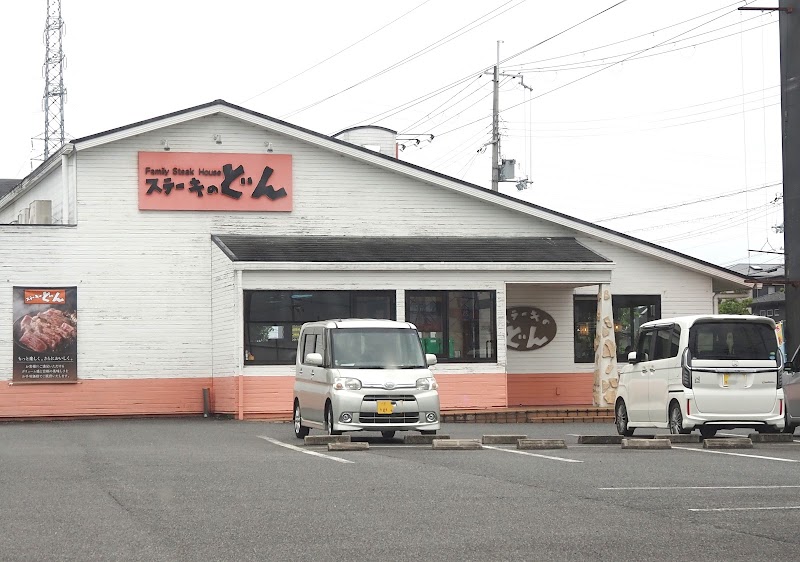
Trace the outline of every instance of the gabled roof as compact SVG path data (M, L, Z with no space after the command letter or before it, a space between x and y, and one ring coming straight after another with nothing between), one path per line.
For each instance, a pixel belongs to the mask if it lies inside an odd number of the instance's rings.
M769 284L775 283L780 284L785 284L785 269L783 264L753 264L743 263L730 266L729 269L738 273L745 277L750 282Z
M762 304L772 304L785 303L786 299L786 295L785 292L777 291L777 292L768 294L753 298L752 303L753 305Z
M30 188L41 178L60 165L60 154L69 154L73 149L79 151L210 115L221 114L304 141L324 149L333 150L353 158L432 184L474 197L485 202L518 212L568 228L591 237L597 238L674 264L710 276L715 282L714 291L744 288L744 280L741 274L725 268L604 227L445 175L302 127L220 100L207 103L73 140L43 163L16 188L4 198L0 198L0 207Z
M0 178L0 200L8 193L17 185L23 180L17 179L4 179Z
M487 237L368 237L306 236L270 236L218 235L211 238L232 261L269 262L342 262L346 263L381 262L399 263L430 262L461 263L599 263L610 264L611 262L570 237L529 237L509 238Z

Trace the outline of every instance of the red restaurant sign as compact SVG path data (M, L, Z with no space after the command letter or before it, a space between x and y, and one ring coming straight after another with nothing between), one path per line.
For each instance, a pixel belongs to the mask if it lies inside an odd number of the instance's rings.
M285 154L255 154L139 152L138 173L138 193L139 209L146 210L243 211L292 211L292 156Z

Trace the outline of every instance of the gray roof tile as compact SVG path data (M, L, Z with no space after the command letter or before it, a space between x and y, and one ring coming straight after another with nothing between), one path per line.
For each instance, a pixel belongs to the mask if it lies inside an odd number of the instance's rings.
M288 262L471 262L499 263L516 262L536 263L540 262L611 263L608 259L594 252L572 237L521 237L512 239L492 237L362 237L217 235L211 238L233 261Z

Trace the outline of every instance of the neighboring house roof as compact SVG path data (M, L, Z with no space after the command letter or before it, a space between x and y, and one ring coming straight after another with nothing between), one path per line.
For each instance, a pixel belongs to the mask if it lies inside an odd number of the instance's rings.
M210 102L70 141L60 150L52 155L0 201L1 208L32 187L60 165L62 155L91 148L214 114L224 115L289 136L324 149L333 150L349 157L476 198L488 203L512 210L642 253L709 276L720 283L713 290L728 290L742 288L745 284L740 273L646 241L504 194L358 146L221 100Z
M779 284L784 284L785 280L785 270L783 264L744 264L736 264L729 267L730 270L735 271L746 277L748 281L769 284L771 282Z
M537 237L502 238L494 237L359 237L313 236L266 236L220 235L211 237L232 261L265 262L406 262L437 262L456 263L463 262L486 263L612 263L572 238L566 237L551 238Z
M1 199L23 180L17 179L4 179L0 178L0 199Z
M781 304L785 303L786 297L785 292L777 292L761 296L752 299L752 305L771 304Z

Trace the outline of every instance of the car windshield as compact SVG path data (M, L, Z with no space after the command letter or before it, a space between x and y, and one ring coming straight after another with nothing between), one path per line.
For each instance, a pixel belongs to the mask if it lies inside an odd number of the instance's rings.
M394 368L415 369L424 368L426 365L418 332L409 328L396 329L392 328L349 328L331 330L332 360L335 368L372 369L387 369Z
M706 322L696 323L690 330L689 346L692 357L699 359L773 360L777 357L777 338L774 330L766 323L734 321L724 321L722 322Z

